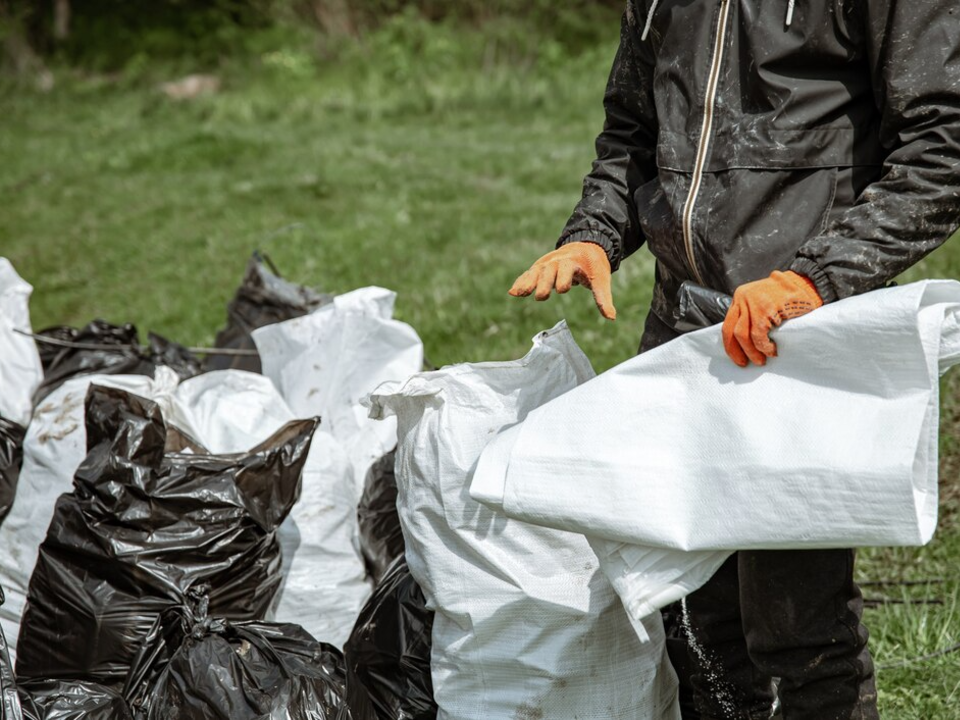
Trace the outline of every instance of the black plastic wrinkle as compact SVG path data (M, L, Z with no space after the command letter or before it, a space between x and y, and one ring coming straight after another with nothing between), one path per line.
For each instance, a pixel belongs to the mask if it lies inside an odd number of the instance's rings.
M432 645L433 612L427 608L422 590L410 574L405 558L401 556L388 569L374 593L361 611L352 633L344 647L348 673L347 686L349 699L352 705L368 698L375 710L378 720L432 720L437 717L437 706L433 698L430 657Z
M59 499L30 583L17 648L18 679L72 679L114 685L123 683L134 656L159 613L182 602L189 589L200 583L211 584L210 607L213 613L236 621L263 618L280 586L281 555L276 530L299 497L302 471L318 419L291 422L250 452L232 455L212 455L181 431L165 424L158 404L123 391L93 385L86 396L87 456L75 474L74 490Z

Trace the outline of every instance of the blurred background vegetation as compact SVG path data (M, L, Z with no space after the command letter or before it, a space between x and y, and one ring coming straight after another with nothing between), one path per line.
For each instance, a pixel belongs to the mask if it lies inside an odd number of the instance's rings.
M603 117L600 99L617 41L622 0L459 0L0 0L0 251L35 288L30 310L35 328L58 324L83 325L97 317L150 329L187 345L210 345L252 249L264 249L289 279L336 293L375 283L398 291L397 316L416 327L434 364L520 357L534 334L564 317L599 371L634 354L650 298L654 264L645 250L624 264L613 282L618 322L602 321L582 288L542 304L505 295L515 276L552 245L577 200ZM943 518L937 539L926 548L863 551L859 572L872 602L868 610L884 717L911 720L960 718L960 654L915 663L911 659L960 641L960 372L944 382L941 464ZM955 237L901 278L960 277L960 243Z
M110 72L126 71L152 61L185 61L215 66L226 56L261 52L272 31L287 31L297 26L314 30L315 50L325 59L335 58L350 41L361 40L400 17L415 25L417 20L483 29L492 39L490 62L506 59L522 62L534 62L539 54L536 40L547 39L570 53L589 47L609 35L605 22L623 6L621 0L574 0L561 4L538 0L358 0L87 0L0 0L0 19L8 62L22 69L40 58L52 58L89 71Z

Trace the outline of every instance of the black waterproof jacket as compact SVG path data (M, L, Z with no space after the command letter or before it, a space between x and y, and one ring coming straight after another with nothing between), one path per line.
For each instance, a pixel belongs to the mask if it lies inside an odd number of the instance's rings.
M949 0L630 0L623 18L621 40L604 99L607 121L597 141L597 159L584 184L584 195L558 242L592 241L605 248L614 269L646 241L658 263L652 311L671 325L680 283L685 279L727 293L774 270L792 269L811 278L826 302L878 288L944 242L960 225L960 4Z

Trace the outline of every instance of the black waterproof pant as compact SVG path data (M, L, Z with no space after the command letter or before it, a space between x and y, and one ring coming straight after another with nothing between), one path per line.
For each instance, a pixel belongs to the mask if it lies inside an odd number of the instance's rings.
M866 646L868 634L862 623L862 595L853 580L854 551L850 550L793 550L785 551L742 551L732 556L705 586L685 598L685 607L691 657L695 669L691 679L702 720L768 720L774 699L773 677L780 678L778 692L784 720L877 720L876 695L872 661Z
M741 551L732 555L710 581L686 598L684 620L688 634L694 699L701 720L769 720L775 696L779 697L784 720L878 720L873 666L867 647L868 632L861 622L863 606L861 594L853 579L854 551L840 550ZM676 332L650 313L640 349L641 353L679 336ZM776 522L774 506L770 522ZM780 678L777 690L772 679Z

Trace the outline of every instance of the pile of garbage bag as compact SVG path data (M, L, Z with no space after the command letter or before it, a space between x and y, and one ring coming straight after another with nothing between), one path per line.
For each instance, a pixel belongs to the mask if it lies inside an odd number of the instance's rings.
M0 259L0 720L429 720L610 718L679 719L677 686L660 609L702 585L735 547L789 547L926 543L936 523L937 377L960 360L960 283L920 283L875 294L885 313L867 312L863 298L845 300L777 331L785 355L773 371L729 369L710 330L696 332L597 377L564 323L535 337L531 351L518 361L458 365L423 373L423 345L413 328L393 318L395 293L372 286L333 297L283 280L264 257L252 257L213 352L194 351L152 333L142 346L135 327L96 320L81 328L55 327L33 334L29 314L30 285ZM831 466L821 495L792 491L793 476L774 472L785 453L750 439L751 427L777 427L776 416L740 423L743 406L779 389L845 402L845 415L884 425L877 442ZM691 452L678 425L709 441L715 408L725 407L725 423L741 425L742 453L713 468L695 465L714 453ZM715 510L724 503L688 500L742 486L749 465L753 493L798 521L771 525L756 504L740 503L722 518ZM802 354L840 336L899 362L836 365L837 353ZM689 331L722 315L724 298L693 294L681 324ZM863 481L882 502L855 505L830 492ZM805 456L815 459L840 444L820 433L803 438ZM856 338L830 324L849 314L869 314ZM816 534L803 522L817 502L817 520L840 535ZM679 404L673 391L680 376L698 391ZM878 445L907 425L911 441ZM610 422L610 407L633 420ZM635 427L655 429L638 439Z
M70 718L289 718L374 720L377 716L364 690L346 703L346 663L340 650L376 584L365 566L362 545L396 543L371 534L361 543L357 510L369 475L375 492L386 457L396 444L395 429L368 419L358 400L383 381L405 377L422 369L422 344L411 327L392 319L394 293L371 287L335 299L280 279L255 257L229 310L229 325L218 344L242 352L226 355L228 365L255 360L255 370L219 369L182 346L152 334L142 346L135 327L96 320L81 328L55 327L33 334L27 310L32 289L0 258L0 517L0 587L7 595L0 609L0 718L63 720ZM297 384L294 363L317 365L316 353L325 368ZM305 331L281 322L300 317L310 325L308 341L291 350ZM429 632L416 638L397 636L392 641L429 646ZM256 328L270 328L262 341L252 337ZM261 374L261 351L272 377Z

